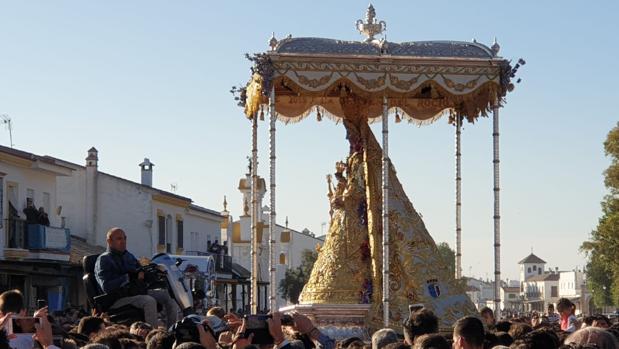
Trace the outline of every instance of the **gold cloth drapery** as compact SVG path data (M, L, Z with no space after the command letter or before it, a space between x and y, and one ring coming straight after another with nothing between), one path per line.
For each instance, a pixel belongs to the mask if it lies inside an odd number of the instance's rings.
M386 60L332 57L294 57L271 54L269 64L273 76L268 76L269 86L275 87L277 118L284 122L297 122L319 107L323 108L324 115L340 120L346 117L337 100L343 93L353 93L368 100L368 118L371 120L381 118L383 97L387 97L389 109L397 108L403 118L416 123L430 123L446 113L462 115L472 122L481 115L486 115L493 104L497 103L506 92L502 82L502 73L507 63L502 60L448 60L411 58ZM263 86L267 78L255 73L247 87L247 101L244 113L250 118L268 102Z

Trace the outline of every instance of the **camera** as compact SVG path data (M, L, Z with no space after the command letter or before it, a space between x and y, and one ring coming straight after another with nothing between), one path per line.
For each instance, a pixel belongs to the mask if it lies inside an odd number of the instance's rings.
M208 316L204 317L196 315L189 315L184 318L173 325L171 329L174 333L177 344L187 342L195 342L200 343L200 338L197 326L200 325L207 331L211 333L216 341L221 333L229 329L226 322L215 316ZM203 320L207 320L208 324L203 322Z
M31 335L35 333L36 329L35 324L40 324L40 318L32 317L11 317L11 327L10 332L13 334L27 334Z
M248 336L252 333L254 335L253 340L253 344L274 344L274 340L269 331L267 319L272 318L272 315L245 315L246 323L246 328L245 335ZM281 325L286 326L294 326L294 321L291 315L283 314L281 317Z

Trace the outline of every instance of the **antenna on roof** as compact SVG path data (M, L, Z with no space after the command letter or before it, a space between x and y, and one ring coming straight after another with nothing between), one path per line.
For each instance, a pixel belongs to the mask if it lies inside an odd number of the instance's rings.
M9 132L10 138L10 147L13 148L14 146L12 139L12 122L10 117L6 114L0 114L0 122L6 125L7 128Z

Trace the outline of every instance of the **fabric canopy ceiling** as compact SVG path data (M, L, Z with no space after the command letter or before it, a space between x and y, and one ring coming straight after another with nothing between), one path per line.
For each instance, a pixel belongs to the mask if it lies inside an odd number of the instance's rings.
M340 101L343 96L352 94L364 100L364 110L370 120L382 117L384 97L390 110L395 110L410 121L421 123L431 122L445 114L460 115L472 122L481 115L485 115L495 103L499 103L512 86L510 82L511 67L508 61L497 56L499 48L496 44L491 48L475 42L433 41L400 43L380 42L351 42L317 38L288 38L272 44L272 51L254 56L254 73L246 88L244 99L246 115L250 118L267 107L272 86L275 93L275 107L278 119L284 122L298 121L313 111L338 119L346 117Z

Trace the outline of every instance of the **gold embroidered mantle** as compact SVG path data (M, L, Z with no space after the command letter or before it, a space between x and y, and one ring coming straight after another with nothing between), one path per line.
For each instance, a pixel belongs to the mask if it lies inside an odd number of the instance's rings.
M382 215L381 164L382 150L368 126L363 100L357 98L351 101L342 100L341 104L348 116L344 121L351 150L344 173L340 164L335 176L338 183L333 191L330 186L329 194L332 210L332 216L326 241L320 252L309 280L300 296L301 304L345 304L372 303L368 324L380 329L382 322ZM423 222L405 193L398 179L394 167L390 166L389 208L390 238L390 320L399 324L408 314L408 304L421 303L434 311L441 321L441 327L448 328L460 317L475 313L475 308L466 295L463 287L449 272Z

